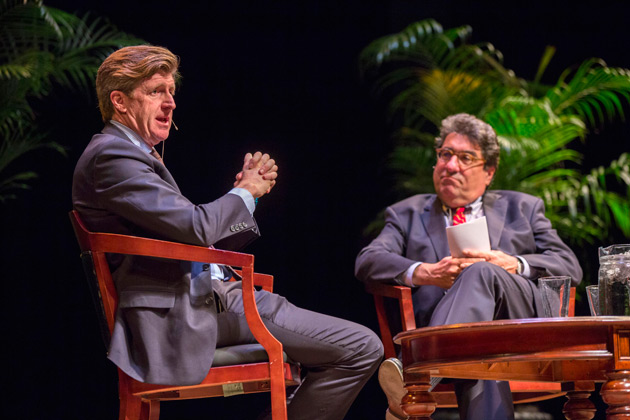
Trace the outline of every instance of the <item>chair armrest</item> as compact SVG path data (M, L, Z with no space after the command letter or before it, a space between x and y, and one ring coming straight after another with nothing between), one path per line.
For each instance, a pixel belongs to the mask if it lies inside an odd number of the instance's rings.
M379 283L366 283L365 288L367 292L373 294L381 338L383 343L386 357L396 357L396 351L394 347L393 339L387 314L384 304L384 298L389 298L396 299L399 307L402 326L402 331L412 330L416 328L415 318L413 308L411 288L404 286Z
M414 315L412 297L412 290L409 286L394 285L378 283L368 283L365 287L367 292L371 294L376 298L380 296L381 300L384 297L396 299L399 305L402 325L401 326L403 331L411 330L416 328L415 316Z
M253 278L254 286L260 287L264 290L269 292L273 292L273 287L274 277L271 275L259 273L254 273L254 280ZM234 270L237 274L242 276L242 271L237 269ZM234 281L239 280L233 277L229 281Z
M231 251L227 251L180 243L126 235L103 233L90 233L90 249L94 252L116 253L120 254L144 256L176 260L192 261L227 265L240 267L253 266L254 255Z

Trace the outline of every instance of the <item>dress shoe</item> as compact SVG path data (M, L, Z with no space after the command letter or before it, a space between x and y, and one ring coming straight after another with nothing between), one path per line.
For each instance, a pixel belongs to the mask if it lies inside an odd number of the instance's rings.
M408 419L402 410L400 406L402 398L407 392L404 387L402 365L401 360L394 358L390 358L383 361L379 369L378 378L381 387L387 397L388 403L388 409L386 413L386 420Z

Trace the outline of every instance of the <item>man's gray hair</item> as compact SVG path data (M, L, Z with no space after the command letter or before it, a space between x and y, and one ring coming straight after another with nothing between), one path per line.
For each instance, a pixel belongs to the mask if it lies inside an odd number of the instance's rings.
M448 134L455 133L467 136L471 142L479 146L486 162L484 168L492 167L497 168L499 163L500 148L498 142L496 133L490 125L472 115L464 113L459 113L448 117L442 120L440 130L440 137L437 137L435 141L436 148L441 148Z

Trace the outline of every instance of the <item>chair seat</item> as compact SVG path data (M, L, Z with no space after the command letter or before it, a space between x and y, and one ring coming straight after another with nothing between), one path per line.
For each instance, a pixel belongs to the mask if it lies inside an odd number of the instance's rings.
M251 344L246 344L222 347L216 349L212 365L212 367L219 367L235 365L247 364L264 362L268 362L268 356L266 351L263 346L257 343L253 343ZM283 360L286 364L288 358L285 352L283 350Z

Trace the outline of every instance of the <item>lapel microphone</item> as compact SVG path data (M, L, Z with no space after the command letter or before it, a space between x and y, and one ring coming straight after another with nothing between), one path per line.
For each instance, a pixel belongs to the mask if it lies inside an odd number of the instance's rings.
M162 141L162 150L161 154L162 160L164 160L165 150L165 141L166 140ZM175 120L171 120L171 122L176 131L178 131L178 128L174 121Z

